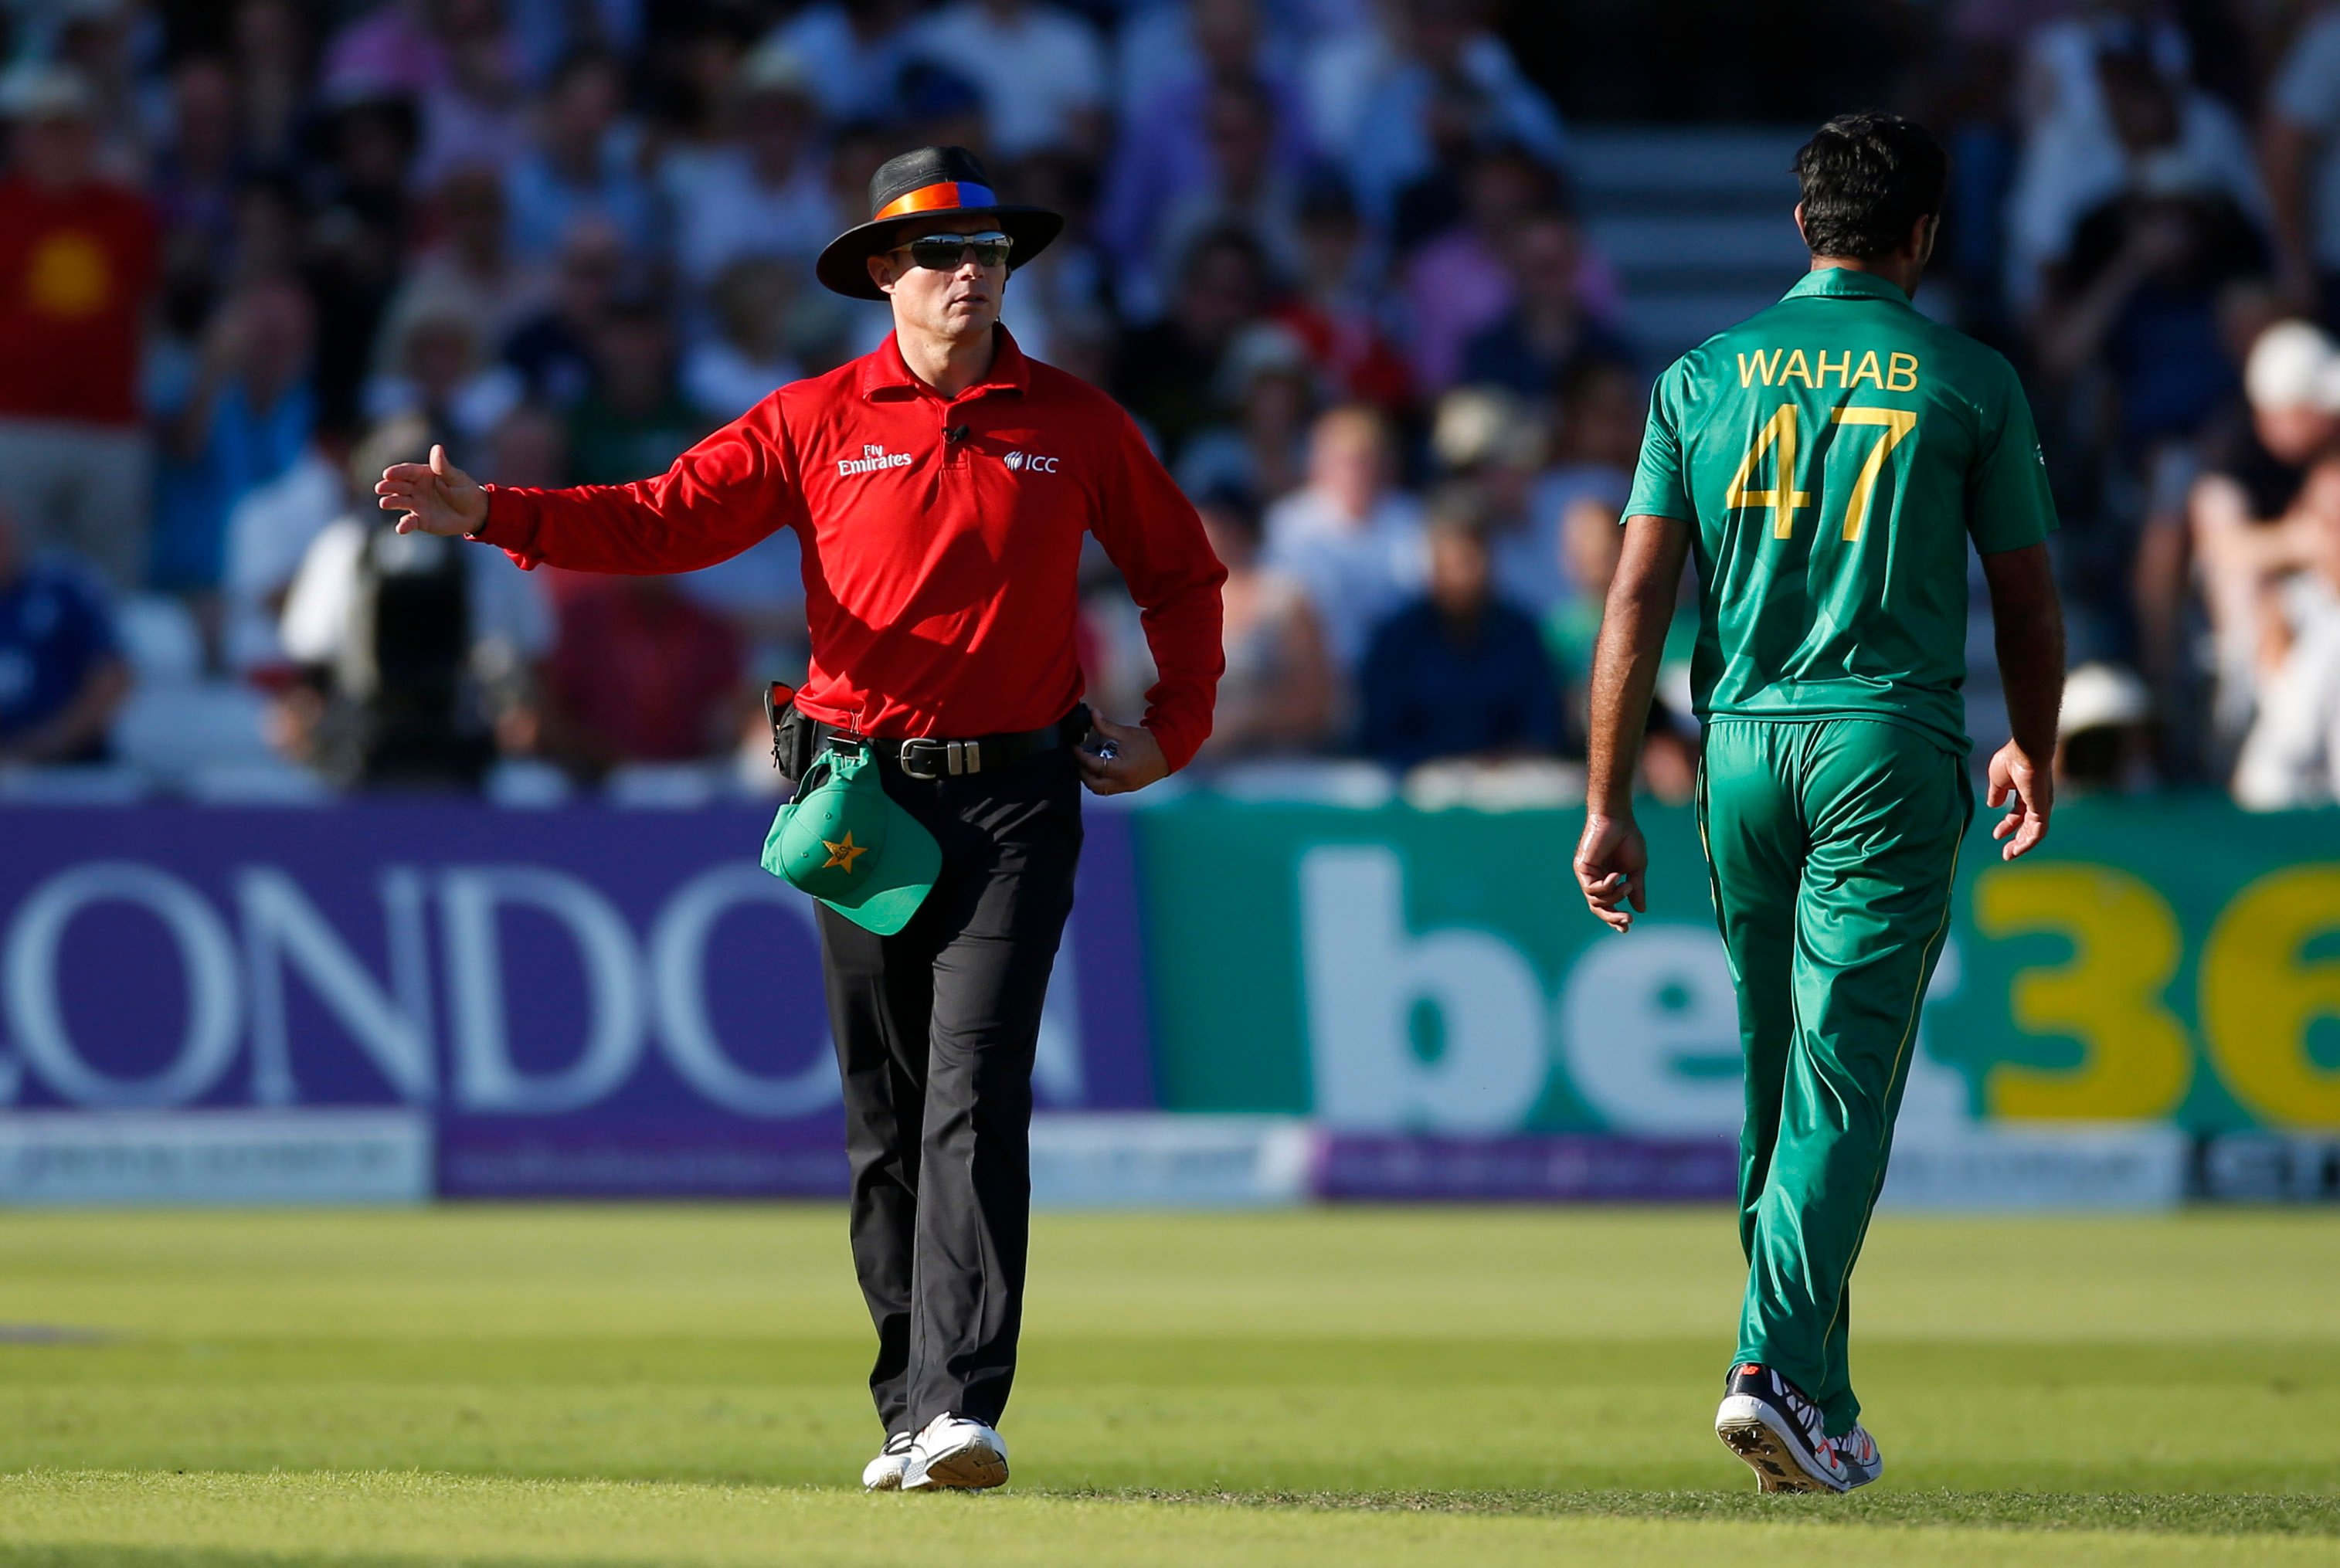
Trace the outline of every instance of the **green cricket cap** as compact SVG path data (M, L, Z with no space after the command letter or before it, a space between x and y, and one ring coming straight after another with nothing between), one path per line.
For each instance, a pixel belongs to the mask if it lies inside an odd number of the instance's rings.
M924 901L940 870L940 847L928 830L885 792L875 759L865 751L828 749L814 764L794 800L779 809L760 858L764 868L875 934L893 935L907 924Z

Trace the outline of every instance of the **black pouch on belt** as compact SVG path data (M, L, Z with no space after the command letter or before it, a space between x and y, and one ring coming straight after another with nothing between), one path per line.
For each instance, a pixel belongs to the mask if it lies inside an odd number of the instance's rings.
M765 694L765 710L773 732L773 754L776 767L791 783L803 780L813 761L816 742L815 723L793 707L794 689L783 681L768 681Z

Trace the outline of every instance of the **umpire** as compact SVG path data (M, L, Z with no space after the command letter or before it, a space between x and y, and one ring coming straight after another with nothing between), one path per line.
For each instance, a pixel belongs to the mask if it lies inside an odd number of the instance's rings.
M862 1477L869 1490L998 1486L1008 1475L998 1424L1014 1375L1028 1240L1030 1078L1045 992L1073 896L1083 785L1101 796L1142 789L1186 762L1208 734L1221 656L1221 568L1188 504L1124 411L1095 387L1026 357L998 318L1011 273L1057 236L1058 214L998 201L977 158L961 147L923 147L887 161L870 181L870 219L831 242L817 274L835 293L891 303L895 332L877 350L823 376L785 386L679 457L665 474L631 484L548 491L476 484L434 448L430 462L389 467L376 491L403 529L465 536L503 548L517 563L633 574L686 571L726 560L783 527L799 533L812 657L788 724L797 778L818 749L875 757L885 793L939 842L941 871L909 923L885 936L819 907L827 999L845 1088L854 1263L879 1340L870 1384L887 1438ZM1159 677L1140 727L1089 718L1074 641L1083 536L1096 537L1138 602Z

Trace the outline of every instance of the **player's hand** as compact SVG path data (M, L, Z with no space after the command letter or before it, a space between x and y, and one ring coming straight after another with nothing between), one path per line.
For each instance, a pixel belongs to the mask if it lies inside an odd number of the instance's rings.
M1994 755L1989 765L1987 803L1992 809L2009 803L2008 812L1993 827L1993 839L2004 841L2001 858L2012 862L2038 845L2047 835L2053 801L2052 769L2039 766L2011 739Z
M1085 747L1075 749L1086 786L1094 795L1107 796L1137 790L1167 776L1171 769L1157 740L1144 726L1122 726L1093 714L1091 723L1099 741L1111 743L1116 754L1110 759Z
M420 531L451 538L476 532L487 521L489 498L480 485L449 461L442 445L433 445L428 463L398 463L386 468L375 489L382 510L402 512L396 530L402 534Z
M1648 858L1644 837L1630 815L1619 819L1590 812L1574 857L1573 868L1589 907L1599 918L1620 933L1630 931L1634 913L1646 911L1645 878Z

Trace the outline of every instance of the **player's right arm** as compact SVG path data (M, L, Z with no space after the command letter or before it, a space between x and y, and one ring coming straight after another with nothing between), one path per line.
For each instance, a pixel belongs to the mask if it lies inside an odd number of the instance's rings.
M791 520L798 492L778 398L771 397L684 452L665 473L636 483L546 490L482 486L448 461L443 448L434 446L429 461L387 467L375 489L382 510L402 512L399 531L474 537L502 548L524 569L544 562L578 571L655 575L701 569L739 554Z
M1629 931L1634 912L1646 910L1646 847L1632 813L1632 789L1668 625L1671 620L1697 512L1691 500L1680 426L1678 392L1686 370L1680 360L1661 377L1653 393L1633 483L1625 510L1625 536L1620 564L1608 590L1591 678L1589 702L1587 820L1572 862L1581 889L1593 914L1618 932Z
M1689 548L1691 524L1675 518L1638 513L1628 519L1621 559L1607 595L1591 680L1588 746L1587 819L1572 865L1591 912L1619 932L1629 931L1634 912L1645 910L1646 846L1632 813L1632 786L1669 626Z

